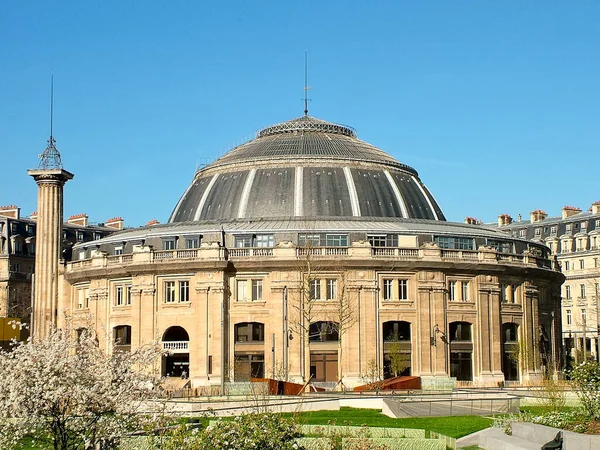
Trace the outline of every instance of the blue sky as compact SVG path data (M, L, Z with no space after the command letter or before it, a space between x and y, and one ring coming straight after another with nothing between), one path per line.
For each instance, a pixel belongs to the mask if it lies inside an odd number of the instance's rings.
M199 165L210 162L234 146L247 140L260 128L303 115L304 51L309 54L310 115L355 127L359 137L417 169L423 182L431 189L449 220L462 221L466 215L493 222L500 213L527 216L530 210L541 208L556 216L564 204L586 208L600 197L600 181L596 169L600 159L600 1L425 1L288 0L270 1L106 1L55 1L0 2L0 205L18 204L26 216L36 209L36 185L25 171L36 166L49 134L49 89L51 73L55 78L54 134L66 168L76 175L65 187L65 216L86 212L94 223L121 215L129 226L142 225L153 218L165 222Z

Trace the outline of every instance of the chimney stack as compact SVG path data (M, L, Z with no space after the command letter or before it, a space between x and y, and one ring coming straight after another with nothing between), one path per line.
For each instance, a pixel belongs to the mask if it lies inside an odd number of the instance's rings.
M146 226L151 226L156 225L160 223L158 220L154 219L152 220L148 222L147 222Z
M87 227L88 225L88 218L87 214L83 213L81 214L73 215L68 218L67 221L68 224L77 225Z
M547 213L544 211L538 209L531 212L530 213L530 219L531 223L533 223L538 222L543 220L547 217Z
M120 217L113 217L115 218L111 218L106 221L105 226L111 228L118 230L123 230L124 226L124 220Z
M0 215L11 218L16 219L20 219L20 209L18 206L14 205L8 205L6 206L0 206Z
M562 219L565 219L574 215L577 214L581 213L582 209L577 207L571 206L564 206L562 209Z
M29 217L32 220L37 220L38 215L37 211L33 212L32 212Z
M498 226L501 227L507 225L509 225L513 221L512 217L508 214L502 214L498 216Z
M593 214L600 214L600 201L596 201L591 205L591 209Z

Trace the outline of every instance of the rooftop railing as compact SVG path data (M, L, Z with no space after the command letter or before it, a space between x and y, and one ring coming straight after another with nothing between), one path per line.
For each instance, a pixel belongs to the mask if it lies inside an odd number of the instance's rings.
M360 241L348 247L297 247L291 244L273 247L260 247L226 248L215 244L195 249L154 250L150 247L145 247L130 254L114 255L98 252L89 259L75 261L68 263L68 270L84 270L94 267L117 267L121 265L150 264L169 264L181 261L203 261L252 260L258 258L291 259L301 260L306 258L327 259L342 257L350 259L380 259L406 261L413 260L433 260L457 263L462 262L477 262L489 264L506 264L529 265L556 270L556 265L552 260L527 253L522 254L502 253L483 247L477 250L442 249L432 245L425 245L419 248L373 247Z

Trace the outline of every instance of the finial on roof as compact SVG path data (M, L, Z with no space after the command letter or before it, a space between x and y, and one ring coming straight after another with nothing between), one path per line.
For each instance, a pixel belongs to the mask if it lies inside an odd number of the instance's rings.
M53 137L53 74L51 77L51 94L50 117L50 135L47 146L43 153L39 155L40 161L38 165L38 169L62 169L63 167L60 153L55 145L56 141Z
M308 99L308 90L311 88L308 86L307 65L307 52L305 49L305 84L304 89L305 93L304 98L304 115L308 117L308 103L311 99Z

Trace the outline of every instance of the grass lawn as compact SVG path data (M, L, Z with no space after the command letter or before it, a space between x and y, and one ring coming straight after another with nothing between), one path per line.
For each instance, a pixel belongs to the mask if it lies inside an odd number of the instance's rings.
M437 432L450 437L458 438L489 427L494 421L490 418L478 416L452 416L440 417L400 418L396 419L385 416L379 410L343 407L338 411L316 411L282 415L288 417L295 417L300 424L326 425L330 424L356 426L405 428L422 429Z

